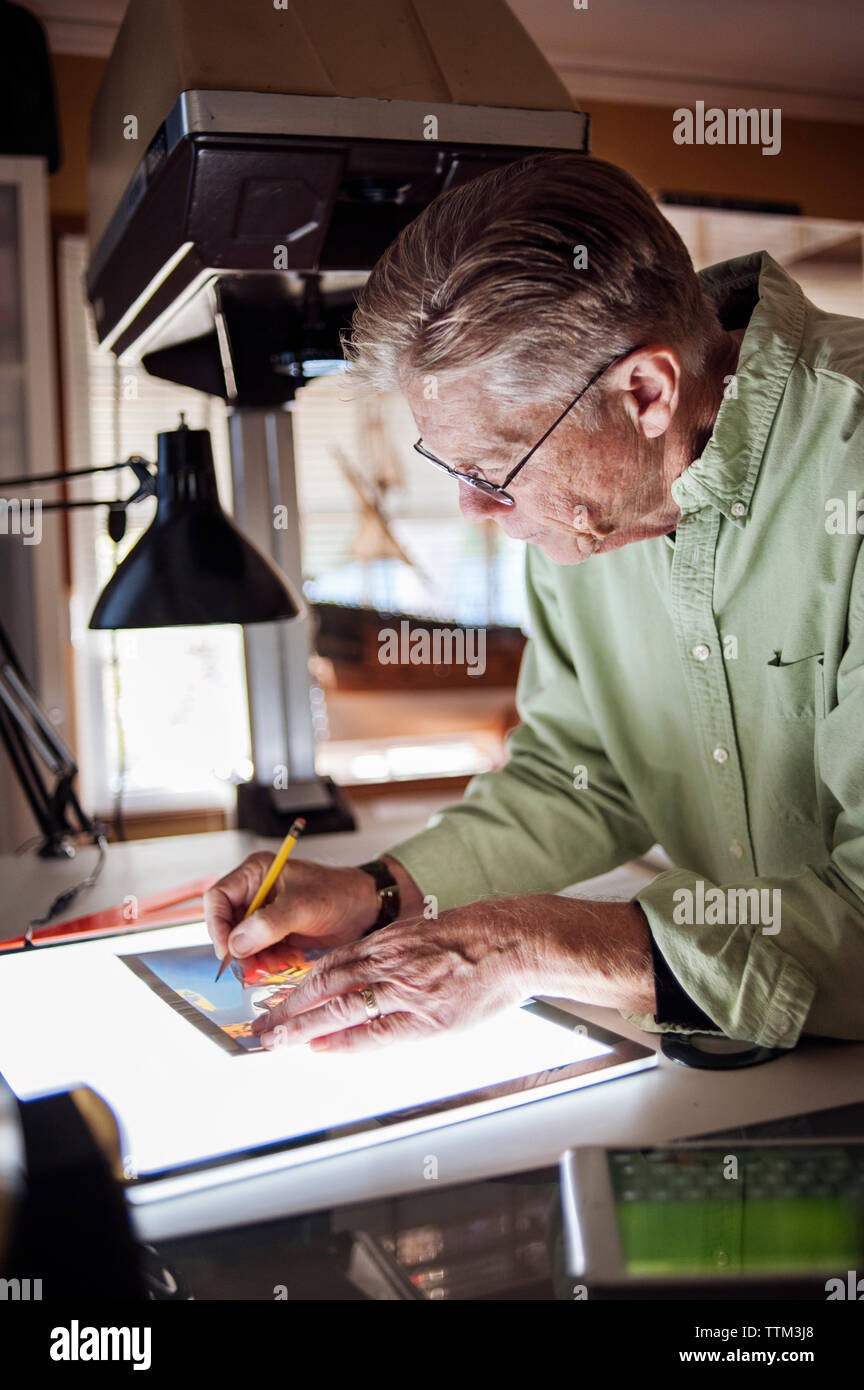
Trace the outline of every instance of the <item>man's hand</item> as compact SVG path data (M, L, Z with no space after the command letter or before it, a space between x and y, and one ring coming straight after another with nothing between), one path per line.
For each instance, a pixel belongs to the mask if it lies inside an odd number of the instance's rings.
M564 995L584 1001L653 1013L655 1003L647 922L636 904L598 903L538 894L482 901L441 913L437 920L404 920L331 953L314 964L288 999L252 1026L265 1048L308 1041L316 1051L350 1050L431 1035L442 1030L465 1028L535 993ZM360 991L371 988L382 1017L370 1019Z
M243 922L242 918L273 860L271 853L255 852L204 894L205 919L216 955L221 959L227 950L240 959L265 952L290 934L298 946L322 947L342 944L356 938L375 920L377 899L373 879L358 869L328 867L292 858L285 866L266 904Z
M260 954L262 966L279 970L278 953L269 950L290 935L292 944L302 948L322 948L340 946L357 939L376 922L380 905L373 877L357 868L329 866L292 858L286 864L266 904L246 920L242 919L275 856L266 852L255 852L204 894L204 913L216 956L221 960L228 949L239 960ZM418 915L424 902L414 881L397 861L384 857L398 883L403 914Z

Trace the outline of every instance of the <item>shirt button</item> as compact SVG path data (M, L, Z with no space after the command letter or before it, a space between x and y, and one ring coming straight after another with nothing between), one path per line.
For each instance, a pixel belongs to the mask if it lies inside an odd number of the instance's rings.
M692 654L694 658L700 661L704 661L708 659L710 655L710 647L704 643L700 643L692 648Z
M782 1037L789 1033L793 1025L791 1017L788 1014L784 1013L778 1016L775 1023L775 1030L778 1035Z
M743 858L744 850L740 843L734 840L729 847L729 852L737 859Z
M713 757L716 762L722 764L728 760L729 754L727 749L722 746L716 746L713 751Z
M747 505L740 501L735 501L731 507L731 513L733 517L740 518L747 514Z

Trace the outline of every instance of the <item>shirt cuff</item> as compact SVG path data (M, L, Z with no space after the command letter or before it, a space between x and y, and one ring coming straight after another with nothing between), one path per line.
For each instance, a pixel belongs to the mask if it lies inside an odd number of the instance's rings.
M677 869L662 873L634 897L648 918L649 930L675 977L685 981L691 998L715 1020L715 1030L733 1039L744 1039L764 1046L790 1048L796 1044L807 1020L816 990L816 983L800 961L776 945L774 928L769 932L756 925L689 922L682 913L688 902L694 905L699 889L716 888L690 871Z
M656 997L655 1023L659 1025L676 1025L715 1032L718 1026L694 1003L671 971L652 934L650 938Z
M398 861L413 879L422 895L435 898L435 911L441 911L495 895L467 837L456 832L444 813L435 813L426 828L408 839L388 847L379 857L385 853Z

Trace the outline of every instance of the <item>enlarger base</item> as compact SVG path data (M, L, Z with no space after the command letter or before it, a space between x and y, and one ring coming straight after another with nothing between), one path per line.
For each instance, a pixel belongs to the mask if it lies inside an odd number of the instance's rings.
M254 782L244 783L237 786L237 826L266 837L284 837L294 819L300 815L307 821L304 835L332 833L355 830L356 826L354 817L344 792L328 776L290 783L285 789Z

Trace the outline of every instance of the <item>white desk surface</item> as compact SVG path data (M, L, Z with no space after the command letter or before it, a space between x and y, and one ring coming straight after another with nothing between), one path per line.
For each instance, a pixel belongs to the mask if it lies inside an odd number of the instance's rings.
M290 1169L280 1184L248 1185L226 1197L183 1198L182 1215L175 1202L147 1208L137 1221L142 1234L151 1239L184 1230L227 1225L424 1187L431 1157L437 1161L437 1180L446 1184L555 1162L564 1148L574 1144L649 1144L864 1101L864 1045L806 1040L788 1056L751 1069L713 1073L680 1067L661 1057L658 1069L491 1116L451 1125L435 1132ZM120 903L126 894L144 895L213 873L225 873L254 848L275 848L275 844L243 832L229 831L111 845L99 885L80 897L66 915L72 917ZM54 895L89 872L94 852L86 849L74 862L44 862L30 855L0 857L0 938L19 934L28 919L43 912ZM358 832L309 838L303 845L304 856L332 863L358 863L375 856L425 822L425 813L397 802L362 808ZM589 895L627 898L653 876L641 861L587 885ZM566 1004L574 1012L656 1049L660 1039L628 1025L616 1011Z

